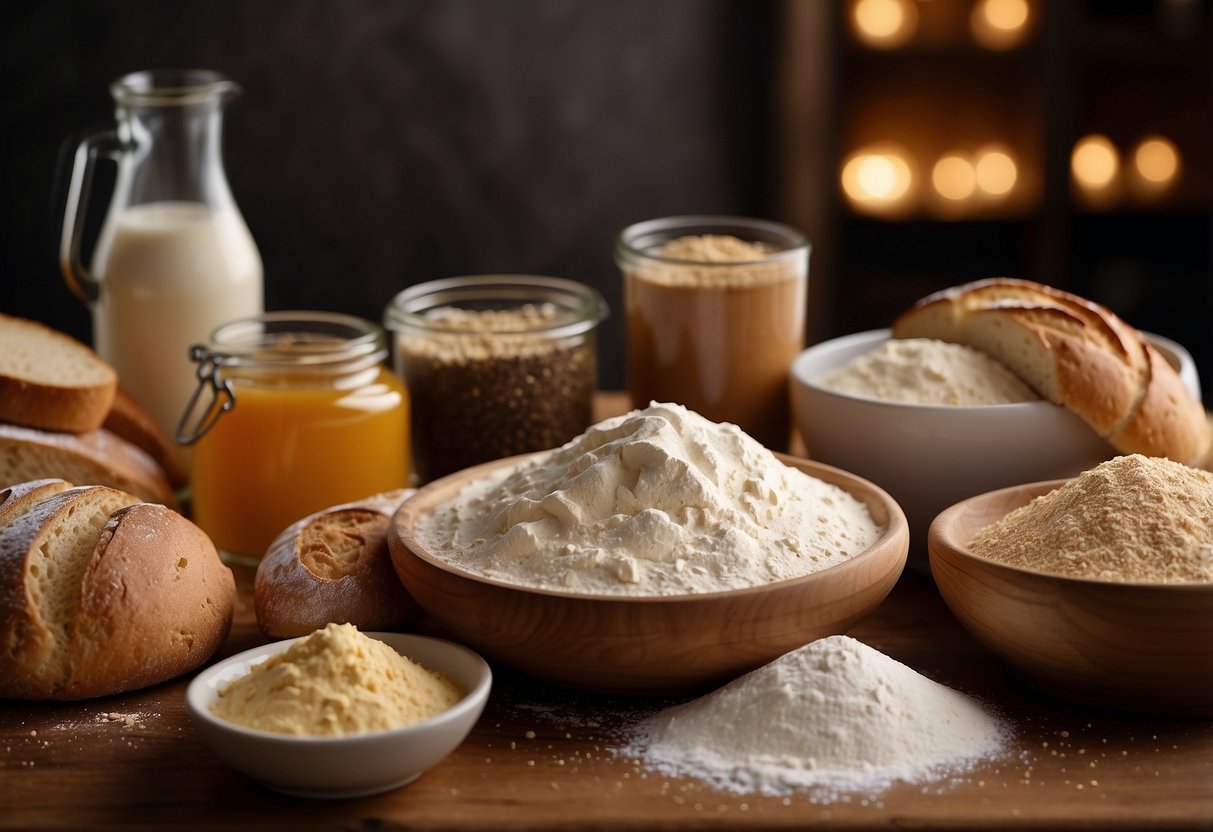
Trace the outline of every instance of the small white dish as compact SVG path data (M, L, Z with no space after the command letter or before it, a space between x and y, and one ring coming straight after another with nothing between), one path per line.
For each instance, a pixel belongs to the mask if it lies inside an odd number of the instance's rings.
M302 737L256 730L233 724L214 715L210 709L224 685L247 674L257 664L286 649L298 639L281 640L237 654L202 671L191 681L186 694L187 706L200 737L230 766L271 789L294 796L325 799L355 798L389 791L409 783L444 758L463 742L483 711L491 688L492 674L488 664L474 651L452 642L410 634L365 633L429 669L444 673L467 693L455 706L421 723L400 729L343 737Z

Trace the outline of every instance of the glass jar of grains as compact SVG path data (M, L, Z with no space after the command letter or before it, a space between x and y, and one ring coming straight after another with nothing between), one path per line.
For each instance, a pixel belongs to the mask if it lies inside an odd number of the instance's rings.
M598 291L574 281L539 276L493 275L450 278L412 286L394 297L385 311L384 324L393 334L393 362L408 386L411 398L414 474L423 483L467 467L507 456L558 447L591 425L597 366L596 330L608 311Z
M354 316L320 312L274 312L228 323L214 331L208 344L193 346L198 386L178 429L178 441L193 445L193 517L229 562L257 563L279 532L298 519L323 508L406 486L409 482L408 397L399 379L386 365L388 351L382 328Z

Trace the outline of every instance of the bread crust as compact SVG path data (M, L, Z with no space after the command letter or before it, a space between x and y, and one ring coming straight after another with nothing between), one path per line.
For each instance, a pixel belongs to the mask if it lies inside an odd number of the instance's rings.
M268 637L285 638L305 635L329 623L351 623L363 630L395 630L411 621L420 610L408 594L393 568L385 537L393 513L413 490L404 489L325 509L293 523L277 537L258 566L254 584L254 602L258 626ZM322 536L326 523L333 532L342 520L350 527L348 544L359 546L355 558L331 570L336 576L327 576L309 568L307 561L316 562L305 550L306 541L323 546Z
M1208 442L1203 406L1190 395L1176 372L1137 330L1097 303L1039 283L997 277L952 287L923 298L895 320L891 332L898 338L925 337L965 344L980 349L1001 361L1048 400L1071 409L1121 453L1141 453L1189 463L1201 456Z
M110 410L101 427L138 447L154 459L163 471L171 486L177 489L184 487L188 481L188 471L175 441L133 397L119 385Z
M39 429L72 432L88 432L100 427L110 409L117 385L117 373L88 347L65 334L32 320L0 314L0 325L11 340L29 340L31 351L43 350L48 342L86 368L93 381L63 380L59 383L51 383L23 376L19 367L0 364L0 420Z
M1136 453L1153 456L1166 456L1176 461L1195 466L1199 465L1209 450L1211 438L1206 413L1202 404L1193 398L1164 356L1147 341L1142 346L1152 371L1144 396L1130 417L1117 427L1110 439L1114 446L1125 454Z
M205 663L220 648L231 626L236 594L233 574L221 561L212 541L202 530L176 512L161 505L139 503L114 513L98 540L82 586L81 603L71 629L71 673L65 688L54 695L55 699L72 700L102 696L146 687L181 675Z
M58 478L43 478L30 481L22 482L0 489L0 528L4 527L14 518L28 511L41 500L72 487L70 483Z
M149 502L158 502L170 507L177 505L173 490L160 466L141 449L103 429L81 434L59 433L12 425L0 424L0 486L42 477L57 477L82 484L105 485L129 492Z
M128 691L170 679L201 665L221 646L230 626L235 599L235 580L202 530L164 505L139 503L136 498L102 486L75 487L47 497L0 529L0 698L73 700ZM77 570L65 570L79 577L75 587L61 587L75 593L73 610L59 638L41 615L30 586L32 557L45 538L66 532L73 510L103 502L127 504L111 513Z
M88 503L110 496L135 502L136 498L104 487L76 486L47 497L0 529L0 698L39 699L52 698L63 686L66 678L67 644L56 637L50 622L44 619L33 594L32 557L48 538L71 522L71 514Z

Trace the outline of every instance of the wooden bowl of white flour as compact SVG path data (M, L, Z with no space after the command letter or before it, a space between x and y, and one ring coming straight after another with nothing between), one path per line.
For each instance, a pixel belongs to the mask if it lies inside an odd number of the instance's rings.
M881 603L902 572L908 548L908 527L901 509L883 490L854 475L819 463L787 457L765 457L770 468L766 476L795 477L795 491L817 487L830 489L811 498L819 508L809 525L822 521L843 502L854 503L875 524L872 539L852 554L819 564L822 568L794 577L765 581L748 574L745 588L687 592L687 588L712 588L746 565L723 558L715 575L712 563L675 558L687 528L728 540L743 524L697 524L695 501L687 497L683 509L641 509L596 522L577 513L607 515L591 498L577 503L575 497L591 485L625 504L641 495L659 462L643 458L629 480L604 462L605 451L577 458L570 467L585 475L551 498L519 498L490 523L517 527L497 547L515 554L510 570L478 570L441 549L448 532L425 531L434 516L471 486L515 476L540 455L512 458L472 468L425 486L394 517L388 538L396 570L412 596L452 636L500 662L545 679L591 691L642 694L695 690L738 676L808 642L845 631ZM757 478L729 480L726 470L720 481L736 482L740 502L773 519L777 502L802 497L772 493ZM532 549L554 517L567 519L571 527L595 529L587 544L584 534L554 553ZM619 536L630 529L651 540L646 558L625 558ZM469 523L496 510L478 497L450 512L455 522ZM563 559L574 565L560 573L535 563ZM651 454L651 446L633 441L624 456ZM770 556L781 541L767 540L760 548ZM525 585L528 563L542 578ZM676 488L673 481L659 486L663 495ZM699 459L705 471L721 466ZM844 537L859 533L842 523ZM611 576L627 587L615 591ZM666 550L672 560L658 568Z

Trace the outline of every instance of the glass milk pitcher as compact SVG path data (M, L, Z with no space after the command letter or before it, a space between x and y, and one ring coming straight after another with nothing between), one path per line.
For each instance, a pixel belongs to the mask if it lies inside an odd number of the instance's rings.
M172 436L195 385L189 346L207 341L211 332L225 322L264 312L262 264L258 250L230 192L221 158L222 107L240 90L236 84L217 72L193 69L138 71L120 78L109 86L116 107L116 129L87 136L76 151L66 204L60 251L61 268L69 288L91 307L95 350L116 368L121 383ZM81 243L92 175L98 158L118 164L113 193L89 267L81 261Z

